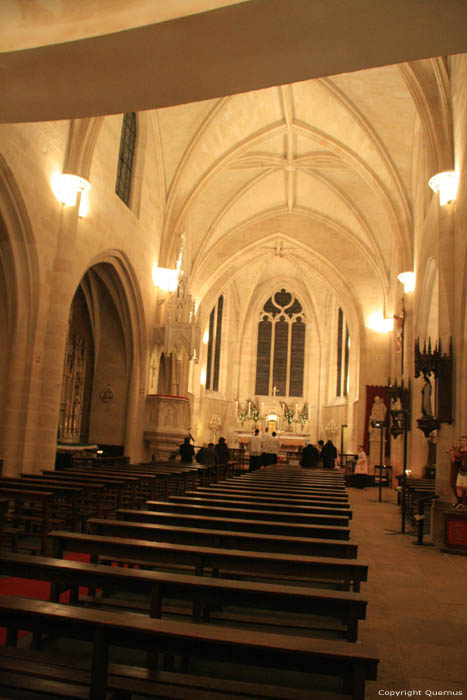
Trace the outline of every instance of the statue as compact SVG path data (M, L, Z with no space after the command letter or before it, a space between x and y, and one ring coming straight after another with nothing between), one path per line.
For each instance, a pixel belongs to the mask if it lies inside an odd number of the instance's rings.
M421 412L423 417L428 417L432 418L433 416L431 400L432 390L432 386L427 374L424 373L424 384L421 391L422 398L421 407Z
M374 427L374 423L385 423L387 409L385 404L383 398L379 396L375 396L373 405L369 420L369 436L374 438L379 439L379 429Z

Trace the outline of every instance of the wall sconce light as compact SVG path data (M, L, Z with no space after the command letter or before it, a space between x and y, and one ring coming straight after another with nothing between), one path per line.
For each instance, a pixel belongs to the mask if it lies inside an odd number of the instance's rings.
M394 327L394 318L392 317L388 318L383 316L382 312L378 312L368 317L367 322L367 327L377 332L382 333L386 333L392 331Z
M201 370L200 377L200 383L201 385L205 385L206 381L206 371L204 368Z
M203 344L206 345L209 341L209 332L210 331L206 330L203 335Z
M178 269L160 268L155 262L152 269L152 275L154 286L166 292L172 292L177 290L178 282Z
M445 171L432 176L428 183L430 187L435 193L439 193L440 199L440 205L443 206L455 200L457 192L459 178L456 171Z
M409 271L398 274L397 278L404 286L404 293L410 293L414 291L415 287L416 280L416 276L414 272Z
M76 175L65 173L55 173L52 177L51 183L52 189L58 201L65 206L75 206L76 204L78 193L81 193L80 202L79 215L82 219L88 212L89 204L88 193L91 188L90 183L85 179Z

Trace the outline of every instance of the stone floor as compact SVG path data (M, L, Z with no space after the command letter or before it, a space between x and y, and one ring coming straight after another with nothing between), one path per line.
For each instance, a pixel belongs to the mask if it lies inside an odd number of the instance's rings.
M402 535L400 510L396 503L395 491L382 488L382 502L378 502L378 490L374 488L359 490L349 487L349 498L355 515L351 523L352 535L359 543L359 558L369 563L369 581L361 586L368 599L367 619L359 624L360 640L376 644L380 660L378 681L368 683L367 699L371 700L383 697L467 696L467 557L442 553L433 546L415 546L416 535ZM398 695L393 691L407 691Z

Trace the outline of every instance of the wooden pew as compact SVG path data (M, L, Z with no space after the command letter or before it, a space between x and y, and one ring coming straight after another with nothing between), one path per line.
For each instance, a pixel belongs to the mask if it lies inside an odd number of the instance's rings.
M102 467L98 470L90 467L78 470L71 468L66 470L67 475L71 473L92 474L99 478L114 479L122 479L128 482L132 482L136 485L134 490L138 492L137 503L143 502L149 498L155 498L162 497L166 499L171 491L175 493L180 493L186 490L185 486L187 482L187 475L191 473L186 470L150 470L143 468L139 470L128 465L124 467ZM192 481L192 488L196 483Z
M347 520L351 520L353 515L350 508L344 509L335 509L316 504L311 506L286 504L273 500L269 500L262 502L255 499L247 499L232 497L225 495L218 498L205 498L200 495L196 496L194 491L181 496L171 496L168 502L183 505L205 506L210 508L245 509L252 509L258 512L274 510L275 513L283 512L294 516L307 518L310 515L318 514L329 515L337 514L337 517L342 517Z
M8 488L0 483L0 497L7 499L14 509L14 512L4 517L11 518L14 530L16 530L16 523L25 521L26 516L23 516L24 509L32 504L39 511L38 522L39 527L40 547L41 554L47 554L47 538L52 525L50 514L55 495L52 491L34 490L23 488ZM4 533L8 532L8 526L5 526Z
M295 505L310 505L317 504L332 508L348 509L350 506L347 499L327 497L316 497L302 496L298 494L292 495L286 495L263 492L252 490L248 491L244 490L236 491L230 488L223 488L222 485L207 487L199 487L194 491L186 492L185 495L189 496L194 495L208 498L233 497L241 499L249 499L253 498L259 502L269 502L273 500L276 502Z
M75 518L75 530L81 519L81 529L83 529L83 523L87 517L91 516L101 517L104 513L106 500L105 485L100 482L93 481L85 479L81 480L76 479L70 480L65 480L59 477L52 475L41 475L25 473L21 473L20 476L23 481L36 486L47 488L47 485L78 488L81 490L81 497L77 506L77 512Z
M222 490L231 490L238 493L246 492L273 495L294 496L299 494L303 497L312 497L344 502L348 502L348 495L344 492L337 492L331 489L327 490L310 489L302 488L260 485L261 483L256 484L240 483L241 476L238 481L227 480L221 483Z
M268 521L283 521L313 525L327 525L343 527L349 527L349 512L341 513L333 511L322 514L310 512L306 513L300 513L284 510L275 510L273 506L268 509L256 509L253 500L250 506L246 505L233 507L227 502L222 505L213 505L208 501L202 504L191 502L189 498L182 502L173 501L171 497L168 502L162 501L146 501L146 510L177 513L196 514L208 516L220 516L224 518L263 520Z
M93 469L79 468L80 469L71 467L61 471L51 470L41 470L41 473L46 476L52 476L58 479L66 479L70 480L81 479L89 479L91 482L96 480L100 483L105 485L106 489L106 501L111 510L124 505L124 504L137 503L136 495L136 491L138 484L138 479L135 475L127 476L123 474L115 476L106 472Z
M217 576L234 576L264 578L280 581L284 579L288 581L311 582L330 581L346 590L360 591L361 583L367 581L368 565L355 559L342 559L327 557L315 557L308 555L290 555L282 553L252 552L245 550L227 549L153 541L86 534L55 530L50 533L53 556L60 558L67 552L73 552L89 554L92 561L97 562L100 557L108 561L134 561L145 562L149 565L163 567L185 567L201 577L207 570Z
M5 522L5 518L8 511L9 506L9 502L7 498L0 498L0 546L4 545L3 544L4 532Z
M0 563L3 575L51 582L51 601L58 602L61 592L70 591L70 603L79 602L78 587L103 590L105 597L91 599L95 604L110 605L132 608L136 603L125 600L108 598L108 595L122 592L143 595L146 599L142 607L153 617L161 617L167 614L187 614L187 609L173 607L173 600L187 601L193 605L191 615L194 621L213 621L217 619L241 624L245 622L262 626L270 624L278 627L299 628L307 634L312 634L322 627L316 617L332 618L343 623L336 626L339 633L344 625L346 640L353 642L358 639L358 621L365 619L367 602L361 594L307 587L238 581L167 572L150 571L84 563L60 559L0 552ZM273 611L273 617L252 615L251 610ZM233 607L242 609L242 614L228 609ZM324 629L337 629L335 624ZM290 618L291 613L301 618Z
M182 513L171 511L158 511L154 508L150 510L117 509L116 519L144 523L158 523L166 525L173 525L179 527L204 528L275 535L281 535L291 537L301 537L346 540L350 539L350 530L348 525L314 524L291 522L287 520L277 521L258 519L249 516L239 517L225 517L222 513L218 515ZM156 502L148 501L155 506Z
M281 669L285 672L313 673L342 679L344 691L354 700L364 700L366 680L376 680L378 660L373 648L362 645L353 645L342 642L285 635L254 632L246 630L155 619L132 613L124 614L83 608L27 599L0 596L0 625L7 627L7 643L13 647L16 642L16 629L21 629L41 633L51 628L57 636L85 640L92 643L92 662L89 697L93 700L106 700L108 687L108 666L109 650L114 646L146 650L158 649L162 653L209 661L211 665L227 663L242 666ZM22 679L5 673L0 688L7 688L16 682L21 683ZM233 697L227 693L222 698Z
M337 493L341 493L345 492L346 488L344 483L335 481L318 479L312 479L300 478L300 476L293 477L284 477L265 474L261 471L256 471L251 473L247 474L227 480L227 482L238 483L246 483L254 485L265 485L274 487L295 488L310 490L329 491L333 491Z
M55 495L50 507L50 519L61 519L66 525L72 529L78 529L80 521L79 516L79 504L82 497L82 489L76 486L70 484L62 485L64 484L33 482L26 481L20 477L0 477L0 488L4 487L16 489L25 489L29 491L49 491ZM34 518L30 517L29 522L34 522Z
M255 551L280 552L290 554L304 554L335 557L356 558L358 546L355 542L348 540L314 539L306 537L292 537L280 535L270 535L261 533L182 527L167 525L116 520L90 518L87 524L89 532L93 534L105 534L117 537L149 539L190 545L197 544L204 546L225 548L244 549Z

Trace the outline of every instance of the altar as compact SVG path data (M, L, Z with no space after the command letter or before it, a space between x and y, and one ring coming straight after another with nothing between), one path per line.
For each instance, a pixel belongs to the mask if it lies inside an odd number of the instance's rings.
M280 441L281 449L285 451L294 451L304 447L311 441L311 437L309 433L300 433L276 431L276 434ZM235 430L234 435L239 448L243 447L247 449L249 440L253 435L255 431L244 430Z

